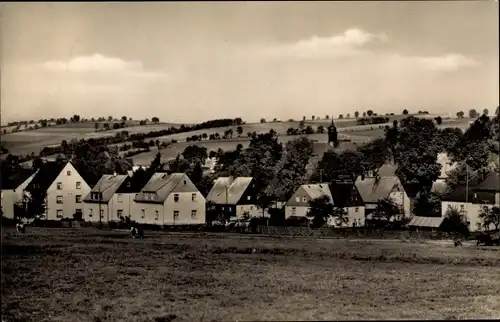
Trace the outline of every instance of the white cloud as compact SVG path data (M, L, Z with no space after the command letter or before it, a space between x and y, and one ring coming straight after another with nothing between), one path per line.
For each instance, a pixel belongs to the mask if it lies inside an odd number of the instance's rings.
M476 67L481 64L475 60L460 54L448 54L448 55L429 57L413 57L416 62L420 64L425 68L432 71L455 71L462 68Z
M42 64L42 67L47 70L60 72L83 73L101 73L116 74L140 77L167 77L166 74L157 72L147 71L143 68L142 62L138 61L126 61L119 58L107 57L96 53L89 56L78 56L66 61L48 61Z
M375 42L383 43L387 42L388 38L384 33L378 34L373 34L356 28L346 30L343 34L327 37L320 37L314 36L308 39L299 41L295 43L275 47L264 51L267 54L273 56L285 56L303 58L334 57L358 55L363 47Z

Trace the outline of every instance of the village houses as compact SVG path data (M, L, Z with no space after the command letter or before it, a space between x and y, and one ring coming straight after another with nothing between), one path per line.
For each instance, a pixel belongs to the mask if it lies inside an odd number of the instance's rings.
M90 191L90 187L74 167L71 162L63 162L58 161L43 163L38 171L25 190L25 195L29 198L32 194L42 192L46 194L45 201L45 210L44 217L48 220L59 220L65 218L81 218L83 214L83 200Z
M131 219L134 221L143 224L166 225L185 225L204 224L206 216L206 201L204 197L185 173L174 173L170 174L158 172L153 175L134 200L135 202L137 211L132 212Z
M442 197L441 208L441 217L445 218L448 209L453 208L457 209L466 216L468 225L470 231L482 230L481 224L481 220L479 216L483 208L500 207L500 181L498 172L491 171L486 173L479 173L473 177L468 181L468 185L463 185L452 191L446 194ZM494 228L492 225L490 228Z
M257 205L257 192L255 188L255 183L253 177L219 177L216 180L207 196L207 202L214 204L215 210L218 214L222 214L229 219L242 219L245 217L255 217L270 216L266 211L262 211Z
M32 170L28 169L21 168L14 176L7 178L2 178L1 183L1 214L5 217L11 219L15 218L15 206L23 207L24 190L33 179L38 171L33 172Z
M123 221L126 217L131 218L132 214L137 210L134 199L142 188L134 182L130 176L126 175L115 175L103 175L84 200L84 219L87 221L98 222Z

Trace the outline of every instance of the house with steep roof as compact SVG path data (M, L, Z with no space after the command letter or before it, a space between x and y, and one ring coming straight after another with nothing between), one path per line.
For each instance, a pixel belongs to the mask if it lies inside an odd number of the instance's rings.
M15 174L10 177L6 178L1 178L0 182L1 188L1 215L7 218L14 219L14 209L16 204L21 205L23 200L24 190L33 179L38 171L38 170L34 172L28 169L20 168Z
M45 211L44 215L46 220L59 220L65 218L77 218L83 215L83 198L90 192L91 188L70 162L45 162L40 168L25 190L25 195L29 198L32 193L41 193L45 194Z
M134 200L136 196L140 191L142 187L132 180L131 176L125 175L103 175L84 200L84 213L83 217L85 221L98 222L123 221L126 217L130 218L136 209Z
M289 199L285 206L285 220L293 216L298 217L305 217L310 209L309 205L309 201L313 200L323 196L328 196L331 202L332 200L332 195L329 187L329 183L320 183L316 184L305 184L300 186Z
M204 224L206 219L206 201L204 197L185 173L174 173L170 174L157 172L150 179L137 195L134 199L136 206L136 210L131 214L131 219L139 223L145 224L166 225L193 225Z
M359 176L355 182L356 187L358 190L365 205L365 209L366 219L371 219L371 214L375 209L379 200L389 198L402 209L405 216L410 217L411 215L411 201L399 179L395 176L379 176L371 177Z
M337 222L334 218L330 218L328 222L328 226L343 227L350 227L354 225L358 227L363 227L365 224L365 205L359 192L353 181L337 181L329 185L333 200L333 204L335 207L342 208L346 211L348 220L346 223L341 222Z
M263 211L257 205L257 192L255 186L254 178L250 177L218 177L215 181L213 186L206 198L207 202L214 204L215 210L218 214L223 214L225 218L242 219L247 215L250 217L254 217L269 216L266 210L263 215Z
M449 208L455 208L464 214L467 218L470 231L476 231L479 229L481 222L479 216L483 208L500 207L500 176L498 172L489 172L483 176L479 174L469 180L468 185L461 186L451 192L446 194L442 197L441 208L441 217L446 217L446 214Z

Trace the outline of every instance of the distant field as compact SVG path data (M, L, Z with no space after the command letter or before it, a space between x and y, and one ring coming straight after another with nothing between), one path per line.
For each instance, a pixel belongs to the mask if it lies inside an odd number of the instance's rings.
M251 141L245 138L240 140L211 140L192 142L183 142L175 143L168 147L160 150L161 157L163 161L174 159L178 154L182 153L187 146L192 145L198 145L207 148L207 152L216 151L220 148L225 151L237 149L236 148L239 143L246 149ZM154 149L149 152L139 154L132 157L134 164L139 165L149 165L158 152L158 149ZM316 140L319 142L327 142L326 134L315 134L307 136L312 140ZM291 140L300 136L280 136L279 141L285 144L290 140ZM360 137L355 137L353 141L358 144L366 141L366 138ZM339 149L342 150L344 146L352 146L352 144L347 144L341 141Z
M81 139L88 139L94 137L114 136L118 132L125 130L131 133L144 133L166 129L172 126L179 127L181 124L164 123L141 126L131 126L123 129L95 132L91 123L84 123L60 125L36 130L5 134L1 138L6 148L12 153L17 154L38 153L46 146L59 145L62 140ZM387 124L357 126L354 119L334 120L339 132L346 134L355 142L361 143L383 135L383 127L388 124L392 124L393 119L401 119L405 116L387 116L392 120ZM248 132L266 133L272 128L280 135L286 134L287 129L291 127L297 128L300 122L275 122L242 124L243 131L241 141L246 142ZM169 141L174 139L180 142L193 135L210 134L218 133L222 136L227 129L233 129L233 139L237 139L236 126L201 130L153 138L163 141ZM451 127L458 127L464 130L469 126L470 119L449 119L444 121L440 128ZM332 120L307 120L305 125L311 125L315 131L319 125L328 126ZM224 150L230 147L235 148L238 143L217 141ZM326 141L326 134L315 134L310 137L322 141ZM176 152L167 153L169 156L184 148L183 144L178 147L171 147ZM208 145L217 150L211 141ZM433 117L436 115L428 115L425 117ZM290 139L283 137L285 142Z
M494 319L500 317L500 257L496 248L478 248L474 246L453 247L450 241L447 245L393 241L371 241L336 239L282 238L244 236L214 235L202 236L147 232L144 240L133 240L128 232L114 232L89 229L48 229L28 227L27 234L18 237L12 228L2 228L2 318L6 321L222 321L320 320L463 319Z

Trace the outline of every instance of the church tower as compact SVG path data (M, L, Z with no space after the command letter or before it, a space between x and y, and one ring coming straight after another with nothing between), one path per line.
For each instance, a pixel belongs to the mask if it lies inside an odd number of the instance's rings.
M332 118L331 124L328 128L328 144L331 146L329 147L335 148L337 145L338 147L338 135L336 127L334 124L333 120Z

